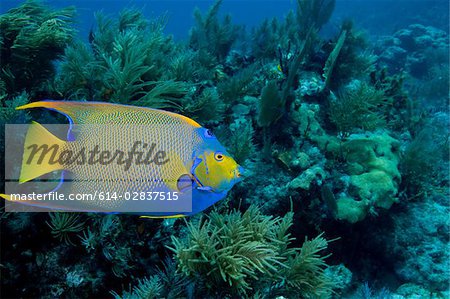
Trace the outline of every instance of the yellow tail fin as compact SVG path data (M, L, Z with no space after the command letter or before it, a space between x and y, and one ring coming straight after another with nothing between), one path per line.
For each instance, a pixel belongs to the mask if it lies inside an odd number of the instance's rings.
M11 201L11 196L6 194L0 194L0 198L2 198L6 200Z
M60 164L58 160L59 155L66 142L58 138L37 122L32 122L27 132L24 147L24 152L19 182L23 183L48 173L54 171L64 169L64 165Z

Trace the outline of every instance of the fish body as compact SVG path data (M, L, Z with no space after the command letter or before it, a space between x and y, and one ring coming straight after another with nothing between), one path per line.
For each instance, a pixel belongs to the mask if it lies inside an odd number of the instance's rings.
M71 193L102 194L114 192L118 195L129 194L141 194L151 192L187 192L192 198L192 211L180 213L167 211L157 212L141 212L142 215L162 217L185 216L200 212L226 196L227 192L240 180L242 169L219 142L210 132L191 119L175 113L154 109L105 103L87 102L41 101L22 106L16 109L43 108L50 109L66 115L71 125L66 141L58 138L37 122L31 125L26 137L24 157L30 157L30 151L38 152L35 148L26 145L57 144L58 157L66 157L65 163L51 163L50 156L46 156L40 165L36 165L37 155L32 163L22 163L20 183L25 183L46 173L62 170L62 181L70 180L71 184L65 184L65 192ZM96 201L82 203L82 211L113 211L126 209L128 202L123 200L105 201ZM91 161L87 152L82 150L94 148L101 156ZM113 150L124 148L125 145L133 148L134 155L125 151ZM115 160L119 161L105 167L102 162ZM137 163L138 156L141 161L153 162L143 166ZM56 204L50 203L48 208L60 208ZM65 204L63 210L67 207L74 208ZM131 163L132 158L136 159Z

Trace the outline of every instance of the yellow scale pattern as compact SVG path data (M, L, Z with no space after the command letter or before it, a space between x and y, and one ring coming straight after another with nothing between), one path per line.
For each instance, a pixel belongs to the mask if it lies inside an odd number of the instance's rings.
M119 105L80 103L72 104L68 102L55 102L54 108L51 101L46 107L54 109L67 115L74 121L73 131L75 138L74 142L67 143L67 148L75 153L79 152L81 148L92 149L98 144L100 151L108 149L113 155L117 148L125 152L124 159L135 141L149 144L156 143L156 150L164 150L168 156L169 162L163 165L150 164L145 166L132 163L128 171L124 171L124 165L111 164L106 167L97 163L93 165L83 165L71 164L66 169L70 171L73 182L69 184L71 190L63 190L66 192L91 194L103 192L115 192L119 195L123 195L127 192L166 191L177 191L176 186L177 181L182 175L190 172L193 152L203 141L196 129L200 127L195 121L180 115L160 110ZM116 209L127 202L122 200L114 201L97 201L86 202L85 207L110 209ZM142 150L142 143L138 150ZM148 152L144 150L144 157ZM77 124L83 125L78 128ZM76 203L78 208L80 203Z

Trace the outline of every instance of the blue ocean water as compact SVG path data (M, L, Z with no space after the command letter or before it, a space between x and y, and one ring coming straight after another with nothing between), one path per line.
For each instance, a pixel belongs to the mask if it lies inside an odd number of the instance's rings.
M335 11L330 23L325 27L324 32L336 32L340 23L343 19L350 18L363 28L374 34L389 34L405 25L426 20L428 23L448 32L449 2L444 0L337 0ZM193 12L196 7L205 12L214 1L210 0L193 1L189 0L153 0L143 1L139 0L123 1L96 0L92 1L82 0L49 0L45 2L56 8L60 8L73 5L77 8L77 27L81 37L86 37L95 22L94 13L100 11L116 16L122 9L134 7L143 11L146 17L155 17L167 14L169 18L165 33L172 34L178 39L186 39L190 29L194 23ZM296 0L224 0L220 14L231 14L235 23L244 25L248 28L254 27L266 18L283 17L291 9L295 8ZM22 2L18 0L2 0L0 4L0 14Z

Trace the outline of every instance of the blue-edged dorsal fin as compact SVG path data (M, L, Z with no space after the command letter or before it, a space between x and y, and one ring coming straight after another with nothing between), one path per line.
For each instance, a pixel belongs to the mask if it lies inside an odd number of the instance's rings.
M46 100L44 101L34 102L15 108L18 110L33 108L45 108L56 111L66 116L72 124L120 124L124 123L145 124L154 122L157 118L161 120L177 119L196 128L202 127L197 122L187 117L174 113L162 110L133 106L100 102L56 101ZM146 117L135 117L136 114L129 112L144 113Z

